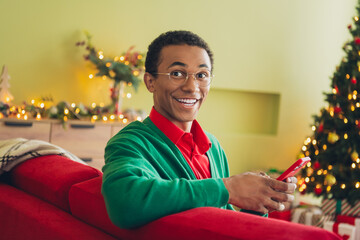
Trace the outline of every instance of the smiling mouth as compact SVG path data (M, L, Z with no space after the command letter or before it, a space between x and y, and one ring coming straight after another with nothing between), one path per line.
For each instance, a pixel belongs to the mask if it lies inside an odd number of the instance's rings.
M184 104L186 106L192 106L196 104L199 100L200 99L188 98L173 98L178 102Z

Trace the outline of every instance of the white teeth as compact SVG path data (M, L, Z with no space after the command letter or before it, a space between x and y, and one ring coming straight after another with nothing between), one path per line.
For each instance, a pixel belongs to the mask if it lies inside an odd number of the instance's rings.
M176 99L177 101L182 103L189 104L195 104L197 101L197 99Z

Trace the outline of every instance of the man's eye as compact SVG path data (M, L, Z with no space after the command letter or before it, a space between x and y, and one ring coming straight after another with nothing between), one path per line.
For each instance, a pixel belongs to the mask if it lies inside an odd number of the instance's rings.
M197 73L196 78L199 79L204 79L208 77L210 75L206 72L199 72L201 73Z
M184 73L181 71L172 71L170 74L171 76L177 78L181 78L185 77L185 73Z

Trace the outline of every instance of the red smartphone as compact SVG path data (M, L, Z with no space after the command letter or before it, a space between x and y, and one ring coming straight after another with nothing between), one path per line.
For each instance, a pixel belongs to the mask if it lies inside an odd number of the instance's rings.
M283 181L289 177L293 177L297 172L309 162L311 161L310 157L306 157L299 159L292 165L282 174L276 180Z

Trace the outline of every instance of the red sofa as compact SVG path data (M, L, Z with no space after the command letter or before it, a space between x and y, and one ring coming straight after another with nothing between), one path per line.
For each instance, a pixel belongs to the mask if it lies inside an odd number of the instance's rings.
M88 240L125 239L173 239L219 239L223 240L232 239L320 239L324 240L331 239L339 239L335 234L322 229L288 222L280 220L264 218L250 214L207 207L194 209L164 217L137 229L129 230L120 229L111 223L107 215L101 192L102 173L93 168L56 155L51 155L34 158L26 161L16 167L10 172L2 175L0 179L0 238L10 240L24 239L31 240L40 240L45 239L58 240L84 239Z

